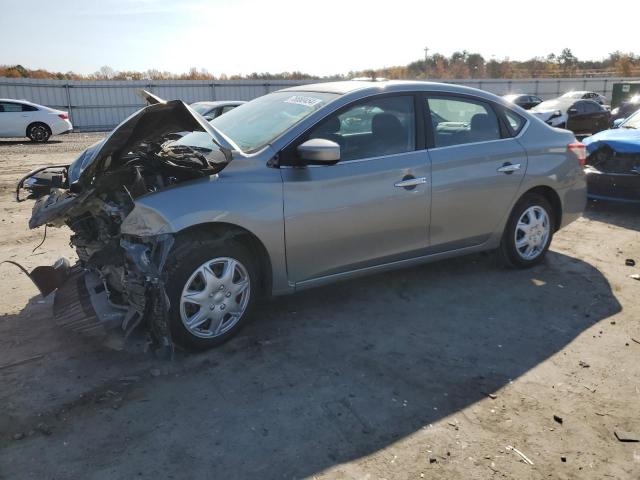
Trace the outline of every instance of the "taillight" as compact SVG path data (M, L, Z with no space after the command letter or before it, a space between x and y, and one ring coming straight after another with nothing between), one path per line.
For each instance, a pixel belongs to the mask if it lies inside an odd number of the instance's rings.
M586 150L586 146L580 142L576 142L568 145L568 150L572 151L577 157L579 162L580 166L584 166L586 162L586 156L587 158Z
M60 113L62 114L58 114L59 118L60 118L64 120L68 120L69 118L68 114L66 113Z

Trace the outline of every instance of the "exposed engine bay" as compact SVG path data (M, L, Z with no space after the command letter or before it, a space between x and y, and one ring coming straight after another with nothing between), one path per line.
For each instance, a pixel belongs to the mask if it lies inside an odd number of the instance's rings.
M90 147L71 165L47 167L33 171L18 183L16 195L18 201L23 201L20 195L25 191L27 199L36 200L28 227L35 228L42 226L57 227L66 225L73 231L70 240L78 255L78 264L71 268L67 262L59 262L52 267L37 267L30 275L44 296L60 288L70 275L77 279L82 277L96 315L106 328L118 326L128 334L140 324L146 325L153 347L166 353L174 351L168 326L169 301L164 289L163 267L174 240L172 233L164 233L151 236L125 234L121 229L125 221L143 223L147 219L130 217L137 198L183 183L214 175L224 168L231 159L230 151L208 123L181 101L164 102L156 98L154 104L137 112L119 125L105 140Z

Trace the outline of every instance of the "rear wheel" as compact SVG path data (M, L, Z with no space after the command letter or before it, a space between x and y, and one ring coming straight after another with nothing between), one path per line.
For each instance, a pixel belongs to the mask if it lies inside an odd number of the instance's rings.
M167 293L170 299L170 318L172 336L175 342L185 348L195 350L204 350L225 342L237 333L246 322L257 296L258 277L259 271L255 260L243 245L232 239L210 239L197 235L179 239L168 260L167 269L168 278Z
M43 123L40 122L29 125L26 132L28 137L31 141L39 143L43 143L48 141L51 135L51 131L47 125Z
M511 214L504 231L500 247L500 251L503 262L509 266L519 268L528 268L541 262L546 254L550 245L553 236L555 221L552 208L548 201L543 196L535 194L527 194L518 201Z

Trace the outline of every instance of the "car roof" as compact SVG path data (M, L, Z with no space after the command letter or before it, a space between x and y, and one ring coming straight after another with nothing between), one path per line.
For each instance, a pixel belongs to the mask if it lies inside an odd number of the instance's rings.
M240 105L246 103L246 101L236 100L231 100L227 101L200 101L191 103L190 105L205 105L214 108L214 107L234 105Z
M40 106L39 105L29 101L25 99L16 99L4 98L0 98L0 102L5 102L22 103L36 106Z
M468 94L494 101L501 98L489 92L456 84L422 81L388 80L386 81L349 81L327 82L300 85L280 90L280 92L307 92L332 93L343 95L358 92L362 95L388 92L429 91Z

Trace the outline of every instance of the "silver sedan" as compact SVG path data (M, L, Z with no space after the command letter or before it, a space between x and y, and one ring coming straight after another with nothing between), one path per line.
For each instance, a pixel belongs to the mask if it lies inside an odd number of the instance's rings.
M98 321L128 330L141 323L150 331L156 347L171 351L174 342L190 349L208 348L229 339L243 326L260 296L289 294L302 289L368 274L486 250L495 250L507 265L525 269L542 261L556 231L581 216L585 203L584 148L569 131L553 128L518 107L484 91L459 86L421 82L330 82L289 88L253 100L209 122L180 101L160 102L145 108L122 123L106 140L92 147L56 177L61 184L48 189L45 169L23 183L38 186L31 226L67 224L72 228L81 268L71 269L66 282L40 286L43 292L58 287L58 296L84 275L86 288L78 297L90 297ZM173 131L192 132L169 140ZM53 269L65 270L64 262Z

